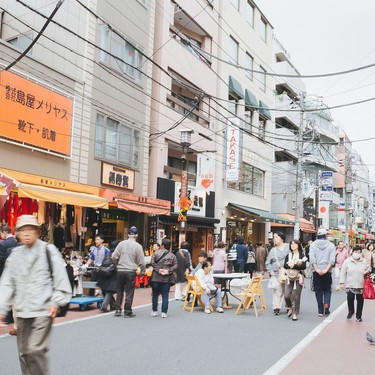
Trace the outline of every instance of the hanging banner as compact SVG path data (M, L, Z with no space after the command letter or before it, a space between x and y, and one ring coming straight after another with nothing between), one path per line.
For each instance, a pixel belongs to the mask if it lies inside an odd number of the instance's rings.
M319 201L319 214L318 218L322 220L321 225L321 226L325 228L329 228L329 208L330 202L328 201Z
M240 169L240 129L236 126L228 125L226 129L226 147L225 170L225 180L229 182L235 182L239 181ZM235 119L232 121L239 120L240 119Z
M205 217L206 213L206 192L196 190L195 187L188 186L187 193L187 197L190 201L190 206L187 212L187 217L190 215L196 216ZM181 183L176 181L175 186L175 202L179 202L180 198L181 190ZM175 203L174 208L174 212L179 214L180 209L179 205Z
M197 176L196 185L197 191L202 190L206 192L214 191L215 189L214 185L215 175L215 158L206 154L198 154L197 159Z

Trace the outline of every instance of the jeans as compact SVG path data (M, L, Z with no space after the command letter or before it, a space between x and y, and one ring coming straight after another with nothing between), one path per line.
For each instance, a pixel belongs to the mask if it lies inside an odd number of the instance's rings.
M212 297L216 297L217 301L217 307L222 307L222 300L221 289L219 289L216 291L216 295L204 293L203 298L203 302L205 306L205 308L209 308L210 306L210 298Z
M114 293L112 292L105 291L103 290L102 292L104 296L104 298L101 309L103 310L107 310L108 304L110 305L110 309L113 310L117 309L116 308L116 303L114 297Z
M43 375L48 374L48 368L47 357L49 338L52 325L52 318L44 316L43 317L27 318L18 318L17 339L17 343L22 375Z
M329 308L331 300L331 294L332 276L330 272L328 272L321 276L317 272L313 272L313 282L315 294L318 306L318 313L323 315L325 307Z
M170 285L169 283L157 282L153 282L152 285L152 311L157 312L158 310L158 298L161 293L162 299L162 307L161 312L163 313L167 313L168 311L168 305L169 295Z
M245 265L245 262L239 261L237 259L235 270L237 271L235 272L242 273L244 272Z
M124 288L126 294L124 308L124 314L128 314L132 312L132 306L134 295L136 275L136 271L117 271L117 287L116 310L121 311L123 297L124 293Z
M357 302L356 317L357 319L361 319L362 318L362 314L364 302L363 295L361 294L353 294L352 292L348 291L347 294L347 300L348 312L354 314L355 310L354 309L354 300L356 296Z

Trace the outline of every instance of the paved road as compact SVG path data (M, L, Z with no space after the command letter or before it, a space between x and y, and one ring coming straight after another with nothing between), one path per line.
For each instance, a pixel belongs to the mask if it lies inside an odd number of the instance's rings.
M285 312L276 318L272 313L270 291L265 287L266 298L268 307L264 315L256 318L252 309L241 315L235 316L235 310L226 310L224 314L205 315L198 307L192 314L182 311L182 301L171 301L168 319L154 318L150 316L150 306L141 306L136 308L137 317L133 319L115 318L111 313L63 323L54 327L50 354L52 375L89 374L197 374L277 374L284 370L290 374L304 373L313 359L312 352L308 350L338 319L345 324L345 292L334 292L332 300L332 312L341 306L342 307L328 318L318 317L314 294L307 288L303 290L300 318L296 323L287 318ZM2 336L0 340L0 352L1 374L19 374L19 368L14 337ZM374 319L366 314L367 303L365 303L364 323L349 322L353 329L346 334L335 335L331 333L331 342L327 347L334 349L334 338L340 336L340 344L348 347L342 355L351 354L351 335L355 334L367 350L375 349L363 341L366 318L375 328ZM336 372L328 365L331 370L314 372L322 374L344 374L344 372ZM322 355L319 345L314 349L318 356ZM137 293L151 293L149 289ZM370 302L375 313L375 302ZM296 363L289 371L287 366ZM310 343L306 350L304 342ZM302 362L298 358L305 358Z

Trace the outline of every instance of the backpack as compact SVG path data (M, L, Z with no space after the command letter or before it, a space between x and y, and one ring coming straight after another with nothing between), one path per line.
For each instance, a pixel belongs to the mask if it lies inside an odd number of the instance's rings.
M70 306L70 303L67 303L67 304L59 306L58 311L56 317L62 317L66 316ZM53 282L53 277L51 257L50 252L48 249L48 244L46 247L46 253L49 267L50 275ZM68 271L67 270L68 279L69 277Z

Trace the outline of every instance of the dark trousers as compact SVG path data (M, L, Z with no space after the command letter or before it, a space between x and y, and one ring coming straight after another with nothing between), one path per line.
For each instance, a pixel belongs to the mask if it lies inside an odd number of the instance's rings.
M293 312L298 315L300 311L300 302L302 289L302 285L300 285L298 280L296 281L289 281L291 282L286 281L284 292L285 303L287 308L291 308L292 306L294 307Z
M237 259L236 264L235 271L239 273L243 273L244 271L245 266L245 262L243 261L238 261Z
M152 311L157 311L158 309L158 298L160 294L162 297L162 305L161 312L163 313L167 313L168 311L168 303L169 297L170 283L154 282L152 284Z
M348 312L354 314L355 311L354 306L354 301L356 297L357 302L356 317L357 319L361 319L362 318L362 314L364 302L363 295L361 294L355 294L349 291L347 293L347 300Z
M110 310L115 310L116 308L116 302L114 298L114 293L103 290L102 291L104 298L101 309L102 308L103 310L107 310L108 305L110 305Z
M313 282L315 294L318 306L318 314L324 314L324 308L327 307L329 308L331 300L331 293L332 277L330 271L321 276L317 272L313 272Z
M43 316L45 317L25 318L17 317L17 343L22 375L43 375L48 374L47 353L49 340L52 324L52 318Z
M122 304L124 292L124 288L126 293L125 300L124 309L124 313L127 314L132 312L132 306L134 295L136 275L136 271L117 271L117 289L116 306L116 310L121 311L122 309Z
M246 263L244 268L244 272L246 273L250 273L250 277L254 276L253 275L253 273L256 269L256 264L254 263Z

